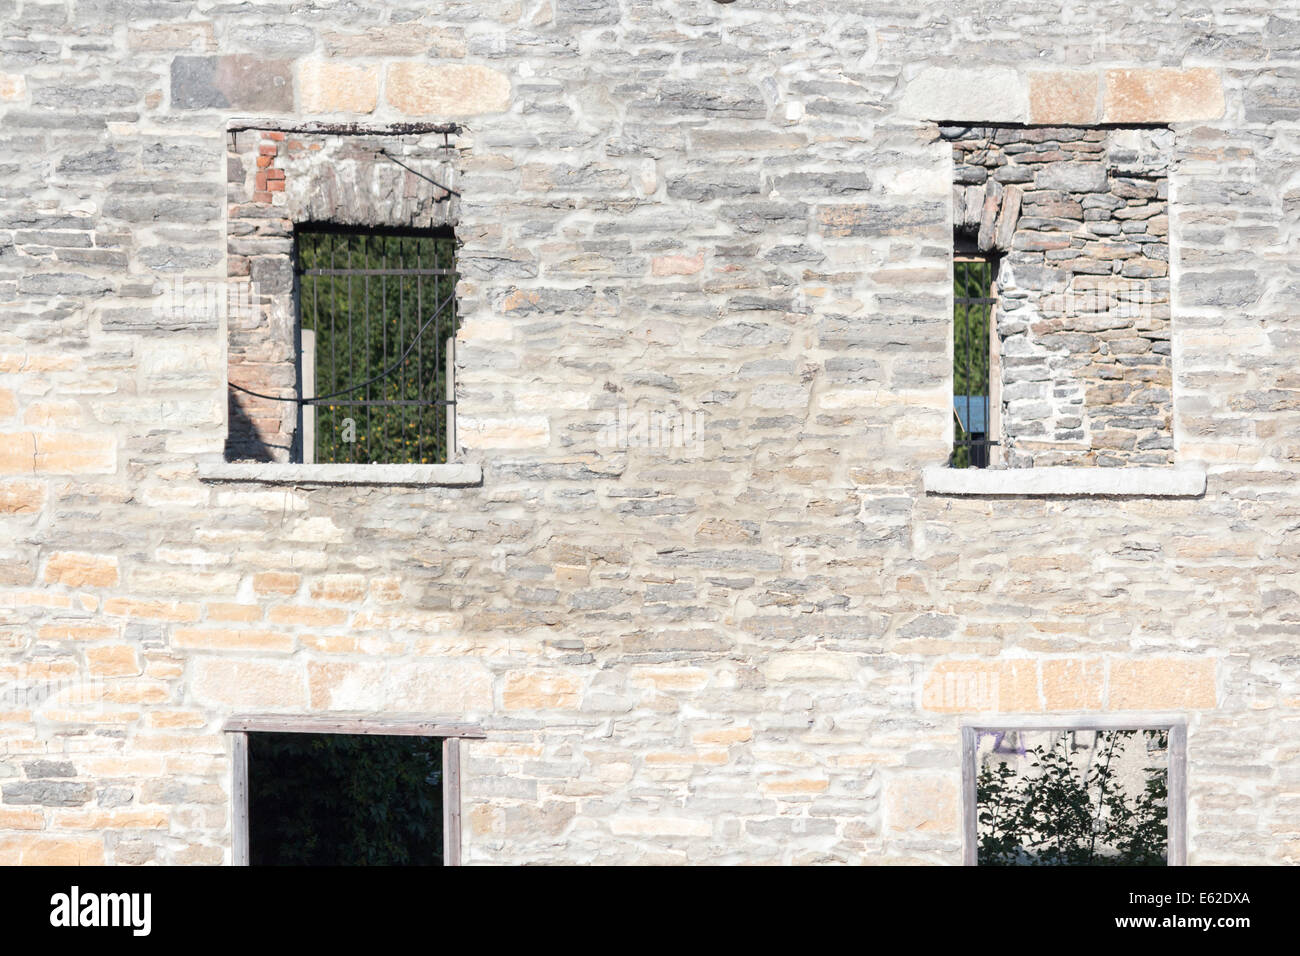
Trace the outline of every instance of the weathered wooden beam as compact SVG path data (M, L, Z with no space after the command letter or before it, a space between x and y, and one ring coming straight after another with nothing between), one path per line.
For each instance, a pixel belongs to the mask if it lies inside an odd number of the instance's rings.
M1019 186L1009 185L1005 189L997 222L993 242L994 248L1003 251L1010 251L1013 242L1015 230L1018 223L1023 195L1023 191Z

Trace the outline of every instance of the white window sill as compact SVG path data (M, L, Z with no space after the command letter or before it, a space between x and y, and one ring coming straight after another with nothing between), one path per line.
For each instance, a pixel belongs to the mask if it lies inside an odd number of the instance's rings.
M1203 467L1114 467L1071 467L1059 466L1017 469L955 469L944 466L934 466L923 469L923 486L926 494L968 496L1035 496L1196 497L1205 494L1206 473Z
M280 485L421 486L454 487L476 486L482 483L482 465L469 463L431 464L326 464L246 463L215 462L199 464L199 478L208 482L239 482Z

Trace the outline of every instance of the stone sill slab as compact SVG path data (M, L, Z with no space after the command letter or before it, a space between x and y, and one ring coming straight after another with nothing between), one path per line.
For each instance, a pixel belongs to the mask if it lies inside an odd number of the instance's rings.
M214 462L199 464L199 478L208 482L241 482L282 485L410 486L451 487L477 486L482 484L482 465L469 463L433 464L303 464Z
M1206 473L1203 467L1182 467L1174 468L1148 467L1116 468L1055 466L1019 469L955 469L944 466L930 466L923 470L924 491L928 494L970 496L1036 496L1199 497L1205 493Z

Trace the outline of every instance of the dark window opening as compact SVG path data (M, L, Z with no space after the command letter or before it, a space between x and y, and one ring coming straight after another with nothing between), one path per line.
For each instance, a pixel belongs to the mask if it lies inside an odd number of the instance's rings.
M454 456L453 348L456 329L455 239L449 231L371 230L360 232L309 226L296 229L295 266L299 320L299 389L303 398L295 450L296 460L308 463L442 463Z
M289 733L262 732L248 734L248 791L249 861L254 865L443 865L444 775L442 738L405 735Z
M996 263L992 258L957 256L954 260L954 354L953 385L954 445L948 465L955 468L984 468L990 466L991 448L998 444L993 433L996 410L991 389L991 376L996 360L993 346Z

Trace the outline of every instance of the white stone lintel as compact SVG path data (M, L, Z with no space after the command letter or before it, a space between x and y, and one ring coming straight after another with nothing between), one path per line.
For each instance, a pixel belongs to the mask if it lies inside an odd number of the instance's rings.
M279 485L337 485L368 486L373 485L455 487L476 486L482 483L482 465L473 463L427 464L340 464L328 463L314 464L209 462L199 464L199 479L209 482L238 482Z
M1206 470L1200 466L1166 467L1079 467L1057 466L1016 469L951 468L944 466L934 466L923 469L923 489L927 494L967 496L1041 496L1194 497L1203 495L1206 487Z

